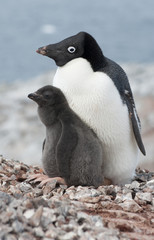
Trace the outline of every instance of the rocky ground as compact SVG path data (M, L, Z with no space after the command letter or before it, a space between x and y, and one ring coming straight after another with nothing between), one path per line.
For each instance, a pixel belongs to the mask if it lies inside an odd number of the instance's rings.
M49 183L42 187L37 183L27 180L28 175L42 172L41 168L29 166L17 161L4 159L1 155L0 160L0 239L5 240L25 240L29 239L33 240L47 240L51 239L60 240L119 240L126 240L130 239L137 240L150 240L154 239L154 173L144 170L137 169L137 175L131 184L128 184L123 187L110 185L111 186L101 186L96 189L92 187L69 187L62 185L58 186L57 183Z

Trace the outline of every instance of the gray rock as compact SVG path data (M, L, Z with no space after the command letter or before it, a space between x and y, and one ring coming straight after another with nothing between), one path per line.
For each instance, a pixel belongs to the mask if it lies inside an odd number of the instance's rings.
M33 230L36 237L43 237L44 235L44 233L41 227L35 227Z
M19 199L15 199L12 201L11 202L9 206L12 208L13 208L17 209L19 205L21 205L23 201Z
M23 232L24 230L23 224L17 220L15 220L12 225L14 232L19 233Z
M152 193L144 192L137 192L135 198L135 200L139 199L145 201L150 202L151 204L152 200Z
M13 228L8 225L3 226L5 225L0 225L0 238L3 239L4 237L5 236L9 233L13 231Z
M32 226L36 227L39 226L41 220L43 209L43 208L41 205L31 217L30 216L29 222Z
M64 235L59 237L60 240L77 240L78 238L77 234L73 232L71 232L64 234Z
M93 215L95 216L91 216L92 226L94 223L95 227L100 228L102 228L104 225L102 219L102 217L98 215Z
M132 194L133 193L129 192L123 195L123 201L128 200L132 200Z
M117 193L116 197L114 201L114 202L119 203L121 203L126 200L132 200L132 193L129 191L123 191L126 193Z
M0 203L0 208L3 207L3 204L6 205L10 204L11 201L13 201L13 197L12 197L8 194L4 192L0 191L0 200L1 198Z
M50 220L50 222L55 222L57 218L57 216L60 215L56 212L58 211L54 211L53 209L46 208L48 207L44 207L43 210L42 216L45 218Z
M123 195L121 193L117 193L116 197L114 201L114 202L118 203L122 203L123 201Z
M0 214L0 218L2 218L2 222L5 221L7 222L7 218L9 218L9 220L15 220L17 217L17 211L13 208L9 206L6 208L6 212L5 213L3 212L1 216Z
M152 189L154 190L154 179L151 180L146 183L146 187L147 186Z
M74 229L77 227L75 226L76 222L74 220L72 224L70 220L69 224L64 224L60 227L66 232L70 232L75 230Z
M21 191L26 193L32 190L32 186L29 184L25 182L21 182L23 183L19 184L19 188Z
M19 240L32 240L30 239L35 240L37 239L31 234L31 233L25 232L22 234L21 233L18 239Z
M70 199L73 200L73 199L78 200L90 197L95 197L100 195L102 193L99 190L86 187L79 186L75 189L77 190L75 192L73 188L73 191L72 189L68 189L68 192L66 189L66 194L68 194Z
M51 229L47 230L45 233L45 237L49 239L56 239L58 235L57 232ZM59 237L58 239L60 239Z
M130 189L138 189L140 187L140 183L137 181L133 181L130 185Z
M44 195L43 194L43 190L38 188L36 188L35 191L34 196L37 197Z
M4 238L4 240L17 240L17 236L16 238L15 235L11 234L7 234Z
M121 206L123 210L130 212L138 212L142 210L142 208L133 200L125 200L124 202L119 204L119 206Z

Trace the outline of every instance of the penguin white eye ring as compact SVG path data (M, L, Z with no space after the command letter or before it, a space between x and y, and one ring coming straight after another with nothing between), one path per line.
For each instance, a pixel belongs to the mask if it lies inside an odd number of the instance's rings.
M76 50L77 49L73 46L69 46L71 47L67 47L69 48L67 49L69 53L74 53Z

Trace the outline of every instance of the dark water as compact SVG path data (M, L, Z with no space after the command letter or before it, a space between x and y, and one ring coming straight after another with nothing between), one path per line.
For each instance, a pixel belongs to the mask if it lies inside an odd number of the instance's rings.
M0 9L0 82L5 81L13 81L17 79L25 80L55 68L55 64L48 58L39 55L35 53L36 49L43 45L56 42L76 33L80 31L86 31L94 36L102 48L105 55L118 62L141 62L145 63L154 62L154 0L86 0L1 0Z

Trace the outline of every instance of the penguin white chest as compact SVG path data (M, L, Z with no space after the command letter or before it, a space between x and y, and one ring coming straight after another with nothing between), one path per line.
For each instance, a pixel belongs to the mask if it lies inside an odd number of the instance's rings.
M93 72L93 71L88 61L82 58L78 58L69 62L62 67L58 68L53 81L53 85L61 89L67 98L70 106L80 117L84 121L95 131L102 142L104 157L104 168L103 172L104 176L112 180L116 184L123 184L132 178L137 162L137 146L135 142L129 118L127 106L123 104L119 93L113 81L104 72Z
M104 142L113 141L113 138L118 135L121 127L129 127L128 119L128 115L126 107L122 102L118 91L114 85L113 81L104 73L100 72L93 72L89 62L82 58L78 58L73 60L67 64L63 67L59 67L54 78L53 85L60 88L64 92L71 107L88 125L94 129L100 138Z

